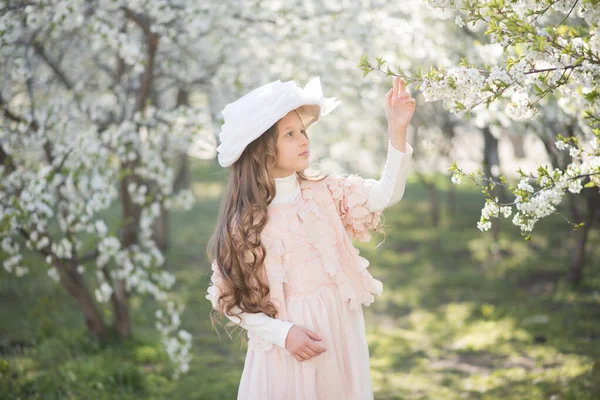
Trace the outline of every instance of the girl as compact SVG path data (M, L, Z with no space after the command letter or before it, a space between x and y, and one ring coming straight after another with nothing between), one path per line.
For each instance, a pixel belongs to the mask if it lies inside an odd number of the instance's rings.
M415 101L405 89L404 81L397 78L385 98L384 106L389 135L387 158L380 180L364 179L357 175L308 175L310 149L307 130L310 125L333 110L340 102L334 98L323 98L319 77L315 77L302 90L293 82L275 81L254 90L223 109L224 122L219 138L218 156L220 165L231 169L215 231L207 248L212 264L212 278L206 297L212 304L211 320L218 313L247 330L248 347L237 398L266 400L373 399L368 349L362 305L370 305L382 291L382 284L367 271L369 261L360 256L351 239L370 241L369 230L381 231L380 220L383 209L397 203L403 197L407 172L413 149L406 141L406 129L415 111Z

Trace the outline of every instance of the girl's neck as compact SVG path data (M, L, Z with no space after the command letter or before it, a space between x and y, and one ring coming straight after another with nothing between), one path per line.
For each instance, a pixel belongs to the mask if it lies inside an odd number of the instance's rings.
M293 204L301 191L300 184L298 180L297 174L298 173L294 172L286 177L278 178L274 178L275 183L276 187L276 195L271 204Z

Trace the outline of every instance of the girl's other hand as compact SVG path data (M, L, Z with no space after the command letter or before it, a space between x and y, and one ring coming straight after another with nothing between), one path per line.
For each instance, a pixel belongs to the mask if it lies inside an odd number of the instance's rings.
M285 348L299 361L305 361L310 359L315 356L319 355L327 350L322 346L314 342L316 340L321 342L322 338L318 334L306 328L294 324L289 331L286 339Z

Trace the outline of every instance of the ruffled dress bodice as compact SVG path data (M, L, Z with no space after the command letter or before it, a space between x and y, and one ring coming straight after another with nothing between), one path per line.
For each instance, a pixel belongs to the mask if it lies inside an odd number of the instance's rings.
M317 292L322 293L325 287L332 287L347 309L353 311L361 310L361 304L370 305L374 300L374 295L381 294L383 285L368 272L369 261L359 255L359 250L353 246L351 238L366 241L370 239L369 230L377 228L380 222L381 211L369 212L365 206L368 190L373 181L355 175L350 177L330 176L320 181L303 181L299 183L300 195L289 197L287 202L270 203L268 210L268 220L260 238L266 249L266 269L271 300L280 312L277 318L295 322L288 309L288 304L292 298L296 299L306 296L318 303ZM257 348L272 349L272 345L249 333L249 345L255 343ZM276 346L277 350L287 354L287 349Z
M277 205L278 210L271 213L280 217L283 213L285 216L285 223L289 225L289 229L286 233L288 240L294 240L294 246L286 250L283 256L286 279L283 283L283 292L286 299L293 297L308 296L313 295L323 285L336 283L327 273L319 252L317 248L313 245L305 234L304 229L304 221L288 206L288 210L281 210L281 205Z

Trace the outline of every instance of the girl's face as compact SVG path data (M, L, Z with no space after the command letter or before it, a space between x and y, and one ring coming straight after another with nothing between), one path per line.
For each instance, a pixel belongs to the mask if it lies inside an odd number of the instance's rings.
M309 141L301 120L294 109L276 123L277 145L277 159L276 164L271 173L274 178L280 178L288 176L297 171L304 171L309 165Z

